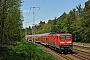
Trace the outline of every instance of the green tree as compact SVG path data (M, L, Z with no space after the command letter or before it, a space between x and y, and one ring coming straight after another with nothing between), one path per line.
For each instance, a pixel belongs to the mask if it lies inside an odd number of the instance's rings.
M66 32L65 22L67 15L65 12L58 18L57 19L57 29L58 31L56 32Z
M20 0L0 0L0 43L3 42L9 42L19 40L21 40L21 34L22 22L22 18L23 20L20 8L22 1Z
M57 32L57 28L55 28L59 25L56 25L57 21L56 16L54 20L51 21L53 22L51 26L50 24L51 32Z
M81 4L78 4L80 5L76 6L77 11L77 15L80 15L82 13L83 9L81 6Z
M31 35L32 34L32 30L30 26L29 27L25 29L27 29L27 34Z
M82 36L83 42L90 42L90 0L89 0L85 3L85 7L82 14Z
M1 44L3 40L4 42L4 34L5 28L4 30L5 26L6 25L4 25L6 20L7 14L6 15L7 10L6 12L7 7L6 6L7 0L0 0L0 32L1 30L0 35L0 39L1 37L0 42Z

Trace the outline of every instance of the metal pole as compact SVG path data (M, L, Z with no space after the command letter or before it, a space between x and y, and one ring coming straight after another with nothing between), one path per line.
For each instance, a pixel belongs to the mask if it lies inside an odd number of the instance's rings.
M35 17L34 8L39 8L40 10L40 7L32 7L29 9L32 10L30 9L33 8L33 25L32 29L33 41L35 44Z
M25 27L26 25L25 31L25 35L27 35L27 24L30 22L25 22Z

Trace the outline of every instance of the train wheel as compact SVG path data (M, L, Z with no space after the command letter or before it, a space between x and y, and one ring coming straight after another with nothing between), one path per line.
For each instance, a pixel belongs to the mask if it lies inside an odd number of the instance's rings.
M73 53L71 49L70 52L71 53Z
M55 46L55 51L57 51L57 48Z

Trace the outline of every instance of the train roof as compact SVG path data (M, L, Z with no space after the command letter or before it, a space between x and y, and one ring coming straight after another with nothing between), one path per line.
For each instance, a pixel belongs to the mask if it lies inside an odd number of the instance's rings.
M36 34L39 36L45 36L51 33L45 33L43 34Z
M33 35L25 35L28 36L35 36Z
M32 35L25 35L28 36L41 36L52 35L52 36L57 35L72 35L69 33L59 33L55 32L51 32L49 33L40 34Z
M56 34L60 36L61 35L73 35L71 34L67 34L69 33L65 34Z

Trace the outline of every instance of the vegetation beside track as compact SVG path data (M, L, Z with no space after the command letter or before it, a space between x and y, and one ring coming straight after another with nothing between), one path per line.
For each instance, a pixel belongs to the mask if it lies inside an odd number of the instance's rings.
M47 53L45 53L47 52L41 49L41 48L34 44L30 42L28 42L24 40L20 42L17 42L14 44L7 47L6 47L4 52L1 52L0 56L1 54L0 60L21 60L19 59L26 60L55 60L55 58L51 55Z

